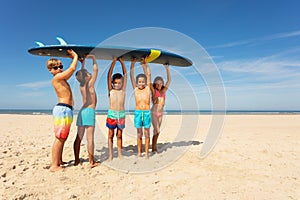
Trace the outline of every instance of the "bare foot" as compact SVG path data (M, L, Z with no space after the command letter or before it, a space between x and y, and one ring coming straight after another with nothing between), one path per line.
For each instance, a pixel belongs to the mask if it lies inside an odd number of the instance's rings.
M109 156L108 161L112 161L113 160L113 156Z
M54 172L59 171L63 169L61 166L51 166L49 169L50 172Z
M74 166L76 166L80 164L80 160L76 161L75 159Z
M145 154L145 159L149 159L149 158L148 154Z
M137 157L142 157L142 155L143 154L139 153L138 152Z
M123 156L120 152L120 154L118 154L118 158L121 159L123 158Z
M92 168L93 168L100 165L102 163L98 162L92 162L94 163L89 163L89 167Z

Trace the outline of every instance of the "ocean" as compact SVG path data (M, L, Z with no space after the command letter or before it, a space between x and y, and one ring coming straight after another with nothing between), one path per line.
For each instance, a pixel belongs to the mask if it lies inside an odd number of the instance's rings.
M237 115L262 115L287 114L300 114L300 110L230 110L222 111L216 110L218 111L204 110L167 110L166 109L165 114L170 115L209 115L216 114ZM33 115L50 115L52 114L52 110L48 109L0 109L0 114L12 114ZM96 110L96 114L99 115L105 115L107 114L107 110ZM133 114L135 110L128 110L127 109L126 114ZM73 114L77 114L79 110L75 110Z

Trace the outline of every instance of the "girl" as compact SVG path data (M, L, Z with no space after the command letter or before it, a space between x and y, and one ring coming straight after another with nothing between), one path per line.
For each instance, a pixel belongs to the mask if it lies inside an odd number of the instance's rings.
M152 93L152 99L153 105L151 110L152 112L152 121L153 129L152 147L152 151L153 153L157 153L157 143L158 137L160 133L160 128L161 126L164 109L166 94L167 91L170 85L171 79L169 66L168 64L164 64L167 74L167 81L165 85L164 86L164 81L162 77L158 76L154 79L151 89Z

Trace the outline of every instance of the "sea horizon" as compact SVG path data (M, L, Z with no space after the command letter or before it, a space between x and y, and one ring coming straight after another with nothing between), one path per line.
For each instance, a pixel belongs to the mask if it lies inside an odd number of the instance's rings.
M271 114L269 115L280 114L300 114L300 110L247 110L243 109L239 110L238 109L230 110L173 110L169 109L171 110L166 110L165 109L164 114L171 115L211 115L215 114L236 115L240 115L244 114L251 115L249 114L258 115L258 114L262 115ZM52 115L52 109L0 109L0 114L12 114L31 115ZM100 110L96 110L96 115L105 115L107 114L107 110L102 110L98 109ZM134 113L134 110L126 110L125 112L130 115ZM74 114L77 115L79 110L74 110Z

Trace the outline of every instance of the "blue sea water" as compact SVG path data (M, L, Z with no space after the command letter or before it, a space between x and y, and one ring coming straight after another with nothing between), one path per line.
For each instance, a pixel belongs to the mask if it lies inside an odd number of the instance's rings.
M170 115L209 115L216 114L237 115L262 115L287 114L300 114L300 110L230 110L222 111L200 110L168 110L164 113ZM48 109L0 109L0 114L12 114L33 115L50 115L52 114L52 110ZM96 110L96 114L99 115L105 115L107 114L107 110ZM127 110L126 113L129 114L133 114L135 110ZM75 109L74 114L76 114L79 112Z

